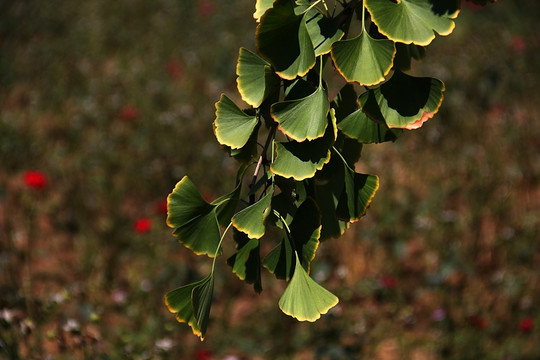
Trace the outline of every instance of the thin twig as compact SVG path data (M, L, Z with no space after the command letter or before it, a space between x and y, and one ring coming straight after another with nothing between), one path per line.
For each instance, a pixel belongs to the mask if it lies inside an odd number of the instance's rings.
M270 130L266 139L265 144L260 156L250 184L248 189L252 189L255 184L257 180L260 169L262 164L267 161L266 156L267 151L275 134L276 128L274 125ZM255 195L256 194L252 193L249 199L249 203L251 204L255 203Z

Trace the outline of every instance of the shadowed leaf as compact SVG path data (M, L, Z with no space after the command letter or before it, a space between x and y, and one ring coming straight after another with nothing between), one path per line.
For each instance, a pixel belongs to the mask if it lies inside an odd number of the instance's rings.
M216 206L216 213L218 221L220 225L226 227L230 222L232 217L235 213L240 197L242 185L242 179L245 172L248 166L244 164L239 168L237 175L236 182L236 186L234 190L230 193L223 196L215 200L211 204Z
M316 57L322 55L329 53L333 43L343 38L344 32L337 27L336 19L324 17L317 9L313 8L305 14L305 18L307 29L313 45Z
M344 221L351 222L357 221L363 216L364 216L379 186L379 180L377 176L373 175L360 174L353 171L345 165L345 186L341 194L336 210L336 214L339 219Z
M256 292L259 293L262 291L261 276L260 244L258 239L251 239L244 233L234 229L234 238L237 244L237 253L231 256L226 262L234 269L232 271L242 280L253 285Z
M205 339L204 338L207 328L211 306L213 293L214 279L212 273L202 281L202 282L193 288L191 299L192 299L193 310L197 324L201 332L201 339Z
M315 64L315 53L313 47L306 25L304 15L296 15L293 2L289 0L276 0L272 8L265 12L261 19L256 31L256 43L258 52L273 65L276 72L281 78L292 80L298 76L303 77Z

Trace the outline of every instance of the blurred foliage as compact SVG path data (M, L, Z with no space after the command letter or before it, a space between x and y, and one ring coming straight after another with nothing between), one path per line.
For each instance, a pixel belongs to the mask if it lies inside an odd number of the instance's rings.
M171 238L160 203L187 170L209 200L231 188L235 173L232 161L215 143L211 126L220 92L235 93L235 65L239 46L253 48L252 0L221 1L199 0L49 2L7 0L0 2L0 350L5 358L200 359L539 359L540 355L540 275L537 270L540 259L540 136L537 83L540 44L537 1L503 2L477 7L464 3L453 37L435 39L423 61L421 75L435 75L446 83L446 99L437 117L393 144L371 147L356 166L379 175L382 187L367 216L332 247L321 244L318 260L312 264L312 276L341 298L339 306L315 325L291 320L274 305L285 284L264 276L266 294L259 296L232 275L216 275L211 340L201 344L187 327L178 326L163 305L162 295L173 286L199 280L208 270ZM47 186L35 189L25 184L24 175L27 170L38 170L47 175ZM217 266L226 266L220 257Z

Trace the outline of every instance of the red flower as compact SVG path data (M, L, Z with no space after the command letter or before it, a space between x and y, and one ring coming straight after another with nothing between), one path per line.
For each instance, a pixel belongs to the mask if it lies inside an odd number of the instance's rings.
M200 360L210 360L212 359L212 355L211 351L204 349L198 349L195 353L195 359Z
M134 231L137 233L142 234L146 233L150 231L152 226L152 223L150 218L143 217L138 219L137 219L134 224Z
M48 181L46 176L41 172L36 170L30 170L25 172L23 176L26 186L31 188L40 189L44 188L48 185Z
M203 17L207 17L211 15L214 11L214 4L209 0L202 0L198 2L197 9L197 13Z
M156 204L155 207L155 212L158 214L167 214L167 199L164 199Z
M179 61L175 60L171 60L166 66L166 70L170 77L174 79L178 79L183 73L182 65L181 65Z
M397 280L394 276L390 275L383 275L380 280L380 284L385 288L390 289L394 289L397 285Z
M118 115L118 116L121 120L128 121L132 121L139 117L139 112L137 108L135 106L129 105L125 105L120 111Z
M519 326L520 326L520 330L525 333L529 332L532 330L534 323L534 321L532 317L527 317L523 319L522 319Z

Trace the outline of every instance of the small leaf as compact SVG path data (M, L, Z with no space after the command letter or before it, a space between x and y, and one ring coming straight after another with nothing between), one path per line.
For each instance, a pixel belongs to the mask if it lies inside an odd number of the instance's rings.
M297 142L301 142L305 140L312 140L322 137L328 124L327 116L330 108L326 90L320 87L309 96L300 99L284 101L273 104L271 108L271 114L274 119L279 125L279 129L285 134Z
M212 302L214 281L213 274L211 274L204 279L202 283L194 287L192 293L192 303L196 321L199 328L201 332L201 340L203 340L206 332L208 323L211 306Z
M264 222L268 214L268 209L270 208L273 191L272 189L262 199L239 212L232 218L232 225L238 230L248 235L252 239L259 239L265 234L265 226Z
M308 32L310 36L315 52L315 56L320 56L329 53L331 48L334 43L342 38L344 34L342 30L338 28L335 18L328 18L322 15L316 8L313 8L305 14L305 20Z
M231 256L226 262L232 267L232 271L238 276L238 278L254 285L254 289L258 293L262 292L261 275L260 243L258 239L249 239L246 234L240 232L235 229L234 237L237 243L237 253Z
M293 273L295 264L293 261L293 250L290 242L287 238L283 238L278 245L271 250L265 257L263 261L263 266L268 269L269 272L273 274L279 279L283 279L288 281L291 277Z
M256 43L258 52L272 64L276 72L281 78L292 80L298 76L303 77L315 64L315 54L311 40L307 29L304 15L295 15L295 4L289 0L276 0L272 8L268 9L261 18L256 30Z
M210 310L213 291L213 275L212 274L197 282L183 286L169 292L165 296L165 303L171 313L176 313L176 319L180 322L184 322L190 325L194 334L198 336L203 340L206 332Z
M341 236L349 226L347 222L338 219L336 213L336 209L341 192L342 193L344 186L344 180L343 171L338 172L326 182L318 183L314 186L316 200L321 212L321 220L322 228L320 240L322 241L331 238L337 238Z
M337 297L311 279L302 266L296 255L296 267L292 278L279 301L279 307L284 313L301 321L308 321L312 322L320 318L320 315L328 312L328 310L335 306L339 301Z
M177 237L183 244L198 255L205 254L210 257L214 257L219 244L220 236L220 232L215 209L216 205L210 204L204 200L189 178L186 175L175 187L173 191L167 198L167 225L174 229L173 235Z
M230 193L218 198L211 203L212 205L216 205L216 213L218 221L220 225L226 227L231 221L232 216L235 214L236 210L240 197L241 192L243 175L244 175L248 165L242 164L239 168L236 179L236 186L234 190Z
M260 57L252 52L244 48L240 48L236 72L238 76L237 81L237 87L244 101L255 108L259 107L271 92L279 90L280 80L278 76L272 71L270 63Z
M432 9L432 5L429 0L400 0L396 1L384 0L365 0L365 5L371 16L372 21L377 25L379 32L386 36L392 41L408 44L412 43L424 46L429 45L435 37L434 31L441 35L449 35L453 30L455 26L453 19L457 16L458 12L450 14L436 14Z
M281 143L276 143L276 158L274 162L271 166L271 171L275 174L287 178L291 177L298 181L311 177L327 163L330 159L330 149L336 138L337 134L337 128L334 109L331 109L330 114L329 125L323 137L312 141L297 142L293 141Z
M377 120L382 116L389 128L414 129L421 127L423 123L432 117L439 109L443 99L444 85L440 80L432 78L410 76L398 71L396 71L390 80L383 84L379 87L369 90L372 94L368 94L364 104L361 100L360 105L363 111L370 117ZM369 102L372 97L375 101Z
M365 30L362 33L354 38L337 42L333 45L331 55L337 69L348 82L355 82L361 85L368 86L375 85L383 81L385 77L390 71L396 51L393 42L387 39L372 39Z
M236 104L225 95L222 94L219 102L216 103L216 118L214 122L215 134L217 139L220 144L228 146L234 149L240 149L247 143L254 129L258 122L257 117L249 115L236 106Z
M301 262L308 274L310 271L310 265L315 256L319 243L319 239L321 232L321 216L316 203L312 198L307 198L298 208L289 227L291 232L290 235Z
M373 175L360 174L353 171L347 167L345 167L345 186L342 193L336 210L336 214L339 219L344 221L351 222L357 221L363 216L364 216L379 186L379 180L377 176Z

